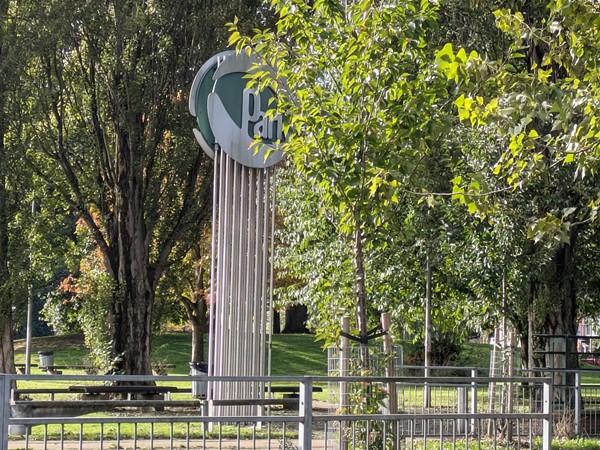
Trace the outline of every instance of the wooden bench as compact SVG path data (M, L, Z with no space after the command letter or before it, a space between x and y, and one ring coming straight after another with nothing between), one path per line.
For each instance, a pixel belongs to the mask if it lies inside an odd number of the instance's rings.
M173 386L124 385L120 386L88 385L77 385L63 388L13 389L11 393L11 415L18 417L76 416L93 412L106 411L121 408L131 408L152 409L158 411L168 408L193 408L202 409L203 401L197 399L189 400L172 400L167 396L172 392L186 392L186 389L181 390ZM48 395L50 400L23 399L22 396L27 394ZM57 400L55 394L72 394L79 395L80 399L69 399L63 397ZM124 394L128 398L118 399L110 398L112 394Z
M282 393L284 398L298 398L300 391L300 385L290 386L281 386L275 385L273 386L265 386L265 392L278 393ZM324 390L318 386L312 386L312 392L321 392Z
M55 400L51 401L35 400L18 400L13 402L13 405L29 406L35 408L44 408L48 409L65 408L76 408L87 407L103 409L107 409L125 407L129 408L142 407L152 407L156 408L175 407L201 407L203 402L200 400L107 400L103 399L99 400L89 400Z
M137 409L149 411L163 411L167 408L192 408L203 414L203 402L199 400L61 400L47 401L21 400L13 402L10 407L10 413L12 417L74 417L87 414L105 411L116 411L122 409Z
M285 393L299 393L301 386L299 385L291 386L287 386L274 385L270 386L265 386L265 391L268 391L280 393L284 392ZM320 386L312 386L312 392L322 392L323 390Z
M281 398L264 398L254 399L250 398L228 399L217 399L212 401L213 405L218 406L235 406L239 405L246 406L252 406L256 405L263 406L280 406L292 409L298 408L299 404L300 385L290 386L265 386L265 392L273 394L282 394ZM322 388L314 385L311 392L323 392Z
M174 386L142 385L75 385L68 388L70 392L81 394L83 399L96 399L109 396L113 394L121 394L126 395L128 400L140 399L158 399L167 400L172 392L180 392L179 388Z
M22 400L21 395L48 395L51 401L55 400L55 394L82 394L82 399L96 400L103 399L108 399L109 394L123 394L127 396L127 401L136 400L138 395L141 399L152 400L168 400L171 392L176 392L181 393L190 392L190 389L180 389L174 386L157 386L135 385L130 386L124 385L111 386L97 385L74 385L67 388L27 388L23 389L17 388L11 390L11 401L15 401Z

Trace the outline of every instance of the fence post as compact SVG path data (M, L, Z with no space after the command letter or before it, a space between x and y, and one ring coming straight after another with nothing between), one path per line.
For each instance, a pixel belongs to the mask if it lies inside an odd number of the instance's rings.
M465 414L467 411L467 405L468 391L466 386L457 386L457 410L459 414ZM458 420L457 428L459 433L463 434L467 432L468 428L469 420L465 418Z
M10 380L7 380L7 375L0 375L0 392L2 392L2 399L0 409L0 419L1 423L0 436L0 450L8 450L8 437L9 435L8 430L9 426L8 424L10 412Z
M348 377L350 374L350 360L351 356L350 351L350 343L348 338L341 334L340 339L339 366L339 377ZM339 406L340 414L347 414L349 409L349 383L346 381L340 381ZM348 440L344 435L344 430L348 423L344 421L340 421L339 426L339 450L348 450ZM350 331L350 321L348 317L344 317L341 324L342 330L347 335Z
M300 382L299 403L299 415L301 419L299 426L298 446L299 450L311 450L312 446L312 401L313 383L312 379L305 378Z
M472 380L471 387L471 404L470 411L473 416L477 413L477 387L478 369L474 367L471 371L471 376ZM471 429L468 431L472 433L475 432L476 421L473 417L470 422L471 424Z
M392 337L390 335L390 328L391 320L388 313L382 313L381 318L382 331L385 333L383 337L383 346L385 358L385 376L389 378L397 376L395 372L395 357ZM397 414L397 403L396 382L392 381L387 383L388 394L387 401L387 414Z
M581 435L581 414L582 410L581 406L582 400L582 383L581 374L578 370L575 374L575 388L574 411L574 417L575 435L579 438Z
M552 438L552 411L553 403L552 380L548 381L545 381L543 387L543 411L544 415L543 424L543 434L542 438L543 442L542 446L542 450L551 450Z

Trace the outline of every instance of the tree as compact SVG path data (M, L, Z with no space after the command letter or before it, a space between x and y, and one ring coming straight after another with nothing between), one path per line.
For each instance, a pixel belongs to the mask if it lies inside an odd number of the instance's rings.
M132 1L100 3L83 1L52 2L25 12L33 34L27 36L36 52L31 61L28 89L31 95L26 107L30 125L26 129L31 145L27 156L41 178L60 193L88 230L100 254L104 271L110 282L107 320L112 371L127 373L150 373L151 333L156 289L165 270L172 262L174 246L183 241L192 242L200 225L210 217L211 163L193 141L185 94L198 67L219 47L219 27L233 11L253 12L240 1L219 5L201 1L161 2Z
M0 373L14 373L13 323L13 311L16 307L23 306L19 299L27 299L27 286L30 275L26 234L29 216L26 212L29 208L27 198L30 181L30 173L24 168L20 157L23 147L20 137L20 123L18 119L18 98L13 94L17 89L23 69L21 54L22 47L16 32L17 25L13 12L14 5L7 1L0 1L0 8Z
M464 50L455 53L449 45L438 55L439 66L450 82L456 82L460 92L455 102L460 118L478 127L488 126L507 143L499 155L493 171L505 180L506 186L528 195L530 252L540 254L541 269L529 278L528 288L530 319L532 311L536 311L537 331L546 335L576 335L579 303L580 266L585 250L580 237L595 235L588 227L595 222L597 211L597 173L598 132L596 102L598 91L596 60L600 14L597 6L587 1L551 1L546 9L537 2L527 1L516 5L515 10L499 10L494 13L499 27L510 40L505 56L498 61L489 61L472 52L468 57ZM486 189L470 189L463 186L457 187L461 194L480 196ZM567 363L569 367L575 367L578 361L573 357ZM570 355L575 355L573 339Z
M0 124L0 311L2 319L0 323L0 343L1 347L0 358L0 373L14 373L14 367L12 325L12 300L8 285L9 279L8 264L9 248L9 224L10 218L8 200L7 165L7 152L5 145L6 123L1 119ZM0 68L6 68L6 60L7 42L6 44L8 2L2 2L0 13L2 19L0 31ZM0 87L0 111L5 111L6 93L4 82ZM3 118L7 116L2 114Z
M192 329L192 340L191 357L190 361L197 362L201 362L206 360L204 352L204 336L208 330L208 296L205 290L206 270L206 266L203 262L199 245L193 247L194 263L194 267L193 276L189 282L189 296L182 295L180 300L183 304L190 324Z
M429 27L435 24L435 8L433 2L398 1L383 3L356 1L343 3L322 1L271 1L278 19L276 30L259 32L251 38L243 38L234 23L230 43L257 53L270 69L255 71L256 84L261 88L268 86L278 93L277 112L283 112L289 119L286 129L287 141L281 145L292 159L296 173L318 193L321 214L326 216L334 233L342 236L340 251L343 259L339 263L348 271L343 278L352 277L353 295L345 294L356 313L356 323L364 368L368 367L367 347L369 326L367 280L370 271L365 262L365 252L372 248L386 231L386 224L403 187L418 185L413 177L420 155L429 153L432 143L443 130L443 123L437 111L445 94L429 71L426 44Z

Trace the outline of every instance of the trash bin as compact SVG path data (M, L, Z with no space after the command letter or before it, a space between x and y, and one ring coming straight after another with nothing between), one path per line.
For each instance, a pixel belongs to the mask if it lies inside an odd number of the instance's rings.
M42 367L50 367L54 366L54 355L53 351L40 351L39 353L38 351L39 361L39 366Z
M206 398L207 390L207 380L203 379L198 379L192 381L192 396L198 398ZM204 362L190 362L190 375L200 377L206 378L208 375L208 364Z

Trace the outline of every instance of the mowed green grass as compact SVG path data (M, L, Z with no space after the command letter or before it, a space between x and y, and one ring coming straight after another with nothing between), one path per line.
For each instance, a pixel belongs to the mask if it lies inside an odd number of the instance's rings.
M323 350L320 343L315 341L315 336L308 334L280 334L273 335L270 347L272 366L272 375L327 375L327 352ZM188 373L191 350L191 334L183 332L161 334L155 340L153 352L153 361L165 361L176 366L173 373L182 374ZM204 357L208 356L206 349Z
M310 334L277 334L272 336L266 352L271 354L271 374L284 376L327 375L327 351L322 348L322 342L315 341L315 336ZM64 366L89 364L88 351L84 344L82 335L70 335L32 338L32 373L36 373L38 362L38 351L54 351L54 365ZM191 356L191 333L184 331L162 333L156 336L153 343L152 359L154 363L167 363L176 366L169 373L173 375L189 374L189 364ZM459 360L460 366L489 368L490 346L485 344L467 344ZM15 362L22 365L25 361L25 340L16 340L15 345ZM404 349L404 361L407 365L408 355L419 350L411 342L401 340L400 344ZM205 346L205 360L209 356Z
M270 347L272 366L271 375L327 375L327 352L322 349L322 344L315 341L315 336L308 334L281 334L273 335ZM32 373L37 373L38 357L38 351L54 351L54 364L58 366L89 364L88 351L85 347L82 335L68 335L32 338L31 355ZM169 373L173 375L189 375L189 366L191 351L191 335L188 331L162 333L154 338L152 357L154 363L167 363L176 366ZM18 339L15 343L15 363L20 364L25 364L25 342ZM209 356L205 349L205 357Z

